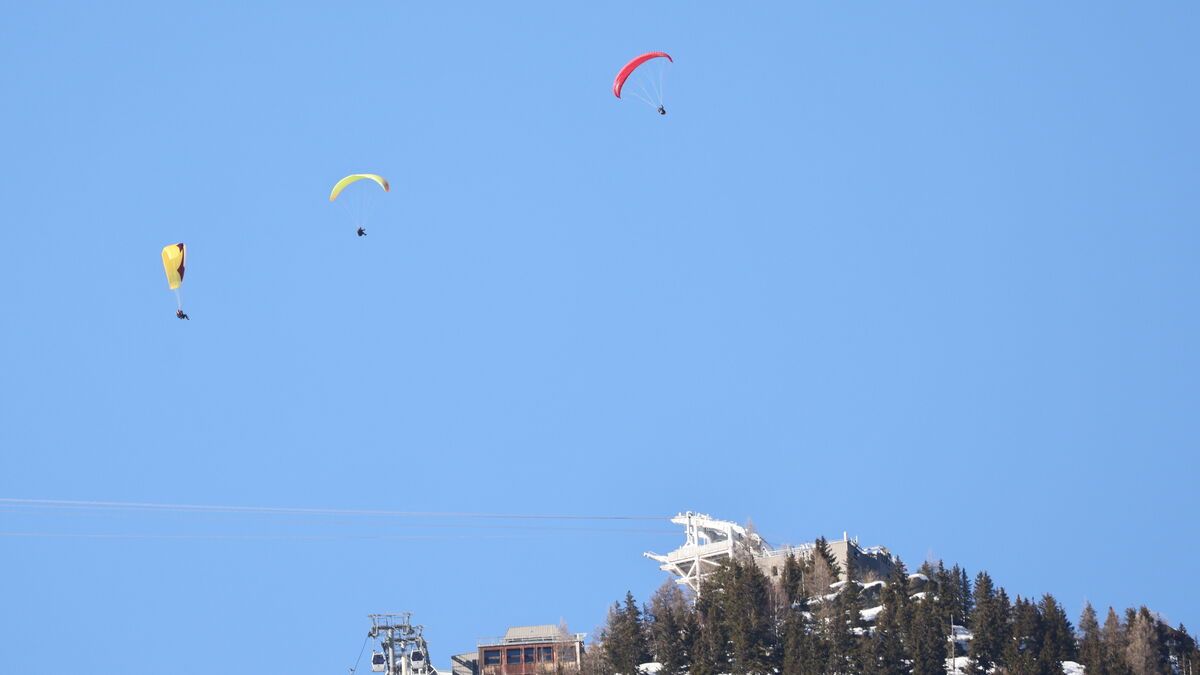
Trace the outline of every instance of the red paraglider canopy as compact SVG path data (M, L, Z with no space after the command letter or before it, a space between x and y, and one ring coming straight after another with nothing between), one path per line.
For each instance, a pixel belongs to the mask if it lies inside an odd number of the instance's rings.
M649 52L636 57L630 61L620 70L615 79L613 85L613 93L617 98L621 98L621 92L626 80L632 73L637 68L646 61L656 58L665 58L673 63L673 60L669 54L659 51L654 52Z

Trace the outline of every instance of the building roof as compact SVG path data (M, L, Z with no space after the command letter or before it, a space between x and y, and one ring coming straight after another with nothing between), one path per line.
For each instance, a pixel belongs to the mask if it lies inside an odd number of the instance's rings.
M491 638L478 641L479 647L488 646L499 646L507 644L548 643L573 642L581 642L586 638L586 633L565 633L558 625L549 624L545 625L525 626L516 626L508 628L504 636L500 638Z
M504 638L505 642L518 641L556 639L560 636L560 631L557 625L536 625L534 626L520 626L510 627L506 632Z

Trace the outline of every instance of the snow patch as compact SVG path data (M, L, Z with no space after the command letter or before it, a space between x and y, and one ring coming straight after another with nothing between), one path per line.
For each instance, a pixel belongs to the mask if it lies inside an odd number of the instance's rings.
M946 664L949 670L948 672L952 673L955 675L964 675L970 672L970 661L969 657L962 656L964 657L955 657L950 660L946 660Z
M880 606L868 608L860 611L861 618L866 621L874 621L879 614L884 610L884 606L880 605Z
M946 662L949 672L955 675L967 675L970 671L971 662L970 657L960 656ZM1064 661L1062 664L1062 672L1066 675L1085 675L1086 670L1084 666L1076 662L1070 661Z
M885 581L880 580L864 583L856 580L851 582L844 580L838 581L830 584L830 589L840 589L849 583L853 583L863 589L867 589L879 586L883 586L886 585Z

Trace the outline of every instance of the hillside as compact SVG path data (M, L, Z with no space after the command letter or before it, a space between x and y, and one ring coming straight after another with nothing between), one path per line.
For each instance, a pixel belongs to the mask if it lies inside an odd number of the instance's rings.
M749 555L733 556L699 581L698 592L667 581L644 606L629 593L609 610L607 623L584 661L584 675L639 672L661 675L721 675L834 673L876 675L934 675L938 673L1040 675L1191 675L1200 660L1197 642L1184 626L1171 627L1149 608L1107 609L1102 621L1089 603L1074 624L1052 593L1037 598L1010 597L984 570L971 577L961 567L927 562L911 575L899 559L886 580L851 570L845 575L825 541L819 539L810 556L788 555L781 574L769 577Z

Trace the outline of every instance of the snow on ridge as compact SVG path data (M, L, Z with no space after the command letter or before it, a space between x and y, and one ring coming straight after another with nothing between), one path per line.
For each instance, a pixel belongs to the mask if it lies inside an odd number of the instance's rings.
M849 583L853 583L861 589L865 590L873 588L886 586L886 582L882 580L878 580L866 583L855 580L851 582L844 580L830 583L830 589L840 590Z
M879 614L884 610L884 606L880 605L875 607L868 608L860 611L861 618L866 621L874 621Z
M816 596L807 599L808 604L820 604L836 600L840 593L851 583L859 587L862 591L869 592L887 587L887 581L881 580L867 582L840 580L829 585L833 592L824 595ZM924 599L931 594L926 591L909 595L913 599ZM909 579L916 577L927 579L924 574L909 575ZM877 613L869 615L873 618ZM867 612L874 608L861 611Z

